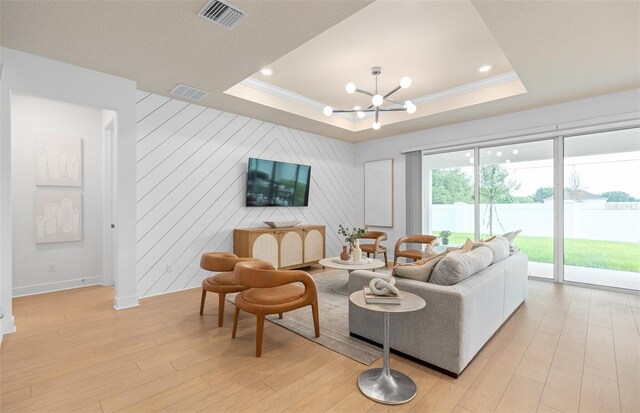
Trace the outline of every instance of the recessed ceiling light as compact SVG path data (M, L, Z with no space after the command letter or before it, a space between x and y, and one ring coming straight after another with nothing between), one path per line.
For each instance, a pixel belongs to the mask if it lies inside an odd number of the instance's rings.
M361 110L361 107L359 106L354 106L353 109L357 111Z
M262 68L260 72L264 75L268 76L272 75L273 71L271 69L267 68Z
M483 73L487 72L491 70L493 66L491 65L482 65L478 70Z
M501 151L497 151L496 154L496 156L501 157L502 156L502 152Z
M519 152L519 150L517 149L515 149L511 152L515 155L517 155Z

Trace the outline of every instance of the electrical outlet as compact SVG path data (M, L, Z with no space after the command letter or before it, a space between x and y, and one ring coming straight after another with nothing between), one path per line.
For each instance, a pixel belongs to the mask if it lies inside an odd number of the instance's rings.
M52 263L50 263L48 267L49 267L49 272L56 272L56 264Z
M172 266L171 264L167 264L166 271L168 273L172 272Z

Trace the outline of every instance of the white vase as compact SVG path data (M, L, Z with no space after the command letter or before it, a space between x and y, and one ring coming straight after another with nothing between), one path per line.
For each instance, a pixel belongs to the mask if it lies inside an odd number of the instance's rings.
M352 259L354 262L358 262L362 260L362 250L359 248L355 248L352 252Z

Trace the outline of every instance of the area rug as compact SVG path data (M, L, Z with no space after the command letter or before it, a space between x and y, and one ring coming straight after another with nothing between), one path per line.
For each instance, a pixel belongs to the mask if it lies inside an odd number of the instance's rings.
M382 349L349 336L348 319L348 296L338 295L331 290L345 283L347 279L347 272L342 270L332 270L313 275L318 289L319 301L320 337L314 337L313 320L310 306L285 313L283 319L279 319L277 315L272 315L265 317L269 321L279 325L305 338L352 359L366 365L370 365L382 356ZM236 295L229 295L227 301L232 302Z

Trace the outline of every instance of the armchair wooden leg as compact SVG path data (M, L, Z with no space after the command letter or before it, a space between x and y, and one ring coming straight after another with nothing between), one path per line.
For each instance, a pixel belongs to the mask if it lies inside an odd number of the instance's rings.
M223 325L224 316L225 298L226 294L224 293L218 293L219 300L218 315L218 327L222 327Z
M283 313L279 313L279 319L283 319Z
M199 313L202 317L204 308L205 300L207 292L204 288L202 291L202 292L200 308L200 313Z
M397 255L394 254L394 258L393 265L395 267L397 263L397 259L398 259Z
M235 338L236 336L237 327L240 309L236 306L235 309L233 324L232 334L232 338Z
M261 357L262 345L263 338L264 320L264 314L256 314L257 320L256 346L256 357Z
M385 268L389 267L388 266L387 258L387 254L386 251L383 253L384 255Z
M316 301L312 303L312 308L313 318L314 324L315 336L318 337L320 336L319 325L318 303L316 299Z

